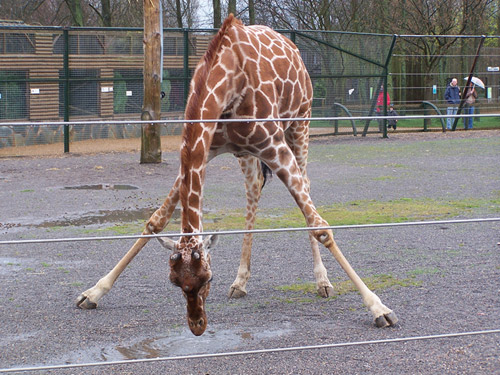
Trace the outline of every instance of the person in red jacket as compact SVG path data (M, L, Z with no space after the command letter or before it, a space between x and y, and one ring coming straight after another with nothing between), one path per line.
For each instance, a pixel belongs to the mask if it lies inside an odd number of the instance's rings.
M377 116L383 116L384 100L384 87L385 86L381 85L376 104L376 112ZM378 120L379 126L379 131L383 131L384 120ZM391 106L390 105L390 98L389 93L386 94L387 102L387 107Z

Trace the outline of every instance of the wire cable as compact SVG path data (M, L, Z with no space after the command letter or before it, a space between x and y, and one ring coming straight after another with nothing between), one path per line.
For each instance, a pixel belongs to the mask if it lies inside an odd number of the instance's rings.
M319 227L305 227L283 228L264 229L242 230L218 231L210 231L195 233L172 233L144 235L101 236L93 237L83 237L44 239L14 240L4 240L0 241L0 245L30 244L45 243L75 242L109 240L118 240L163 237L197 236L218 235L233 235L250 233L255 234L282 232L307 231L326 229L336 230L393 227L424 225L437 225L454 224L491 222L500 221L500 217L492 218L457 219L453 220L425 221L412 222L392 223L363 224L347 225L342 225Z
M63 122L59 121L31 122L1 122L0 126L18 127L25 126L54 126L77 125L105 125L158 124L201 123L231 123L254 122L265 122L310 121L353 120L368 120L391 119L412 119L435 118L456 118L471 117L475 118L490 117L500 117L500 113L490 113L486 114L476 114L468 115L464 114L456 115L419 115L397 116L360 116L344 117L340 116L334 117L315 117L269 118L243 119L213 119L197 120L175 119L149 120L117 120L95 121L73 121Z

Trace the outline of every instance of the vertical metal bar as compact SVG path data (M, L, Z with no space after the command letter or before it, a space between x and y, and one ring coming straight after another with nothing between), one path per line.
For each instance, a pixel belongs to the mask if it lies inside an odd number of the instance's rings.
M183 40L184 44L183 48L184 56L183 60L184 82L184 101L186 105L188 103L187 102L189 91L190 77L191 79L189 72L189 29L183 29Z
M69 31L68 27L63 29L64 44L63 67L64 75L64 79L63 83L64 87L64 122L69 122L69 105L70 101L69 78L70 77L69 70ZM64 125L64 152L67 153L70 151L69 144L69 125Z
M369 117L372 116L375 111L376 103L378 99L378 96L380 92L380 88L383 82L383 77L381 77L378 81L377 85L374 91L370 108L368 115ZM369 119L368 118L365 122L365 124L362 135L364 138L367 134L370 123L373 120Z
M470 71L467 82L462 94L460 103L457 111L457 115L459 115L460 114L465 102L466 96L467 93L470 86L471 81L475 68L476 63L480 54L480 51L486 37L485 35L482 35L480 42L477 48L476 54L472 65ZM455 131L459 118L460 117L456 117L452 127L452 131Z
M388 68L392 56L392 52L395 46L397 38L397 34L394 34L391 43L386 59L384 69L384 116L387 116L388 112L388 110L387 105L388 107L387 99L388 77ZM388 120L384 118L383 125L383 138L388 138L387 133L387 128Z

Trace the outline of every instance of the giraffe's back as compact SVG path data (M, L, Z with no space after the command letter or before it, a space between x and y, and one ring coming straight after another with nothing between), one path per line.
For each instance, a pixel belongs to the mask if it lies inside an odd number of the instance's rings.
M286 118L303 116L309 114L313 95L311 81L297 47L286 37L265 26L246 26L239 24L228 30L227 36L233 44L234 50L238 60L239 66L246 80L241 91L242 97L233 112L234 117L253 117L257 118L274 117Z

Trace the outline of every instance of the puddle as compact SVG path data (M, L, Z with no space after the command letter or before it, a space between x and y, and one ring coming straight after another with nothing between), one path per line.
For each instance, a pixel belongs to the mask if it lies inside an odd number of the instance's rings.
M125 210L102 210L94 212L87 212L80 215L75 214L61 218L42 222L42 223L31 225L40 228L62 227L69 226L84 226L111 223L126 223L144 221L148 220L152 214L156 211L156 208L141 208L143 209ZM170 222L175 223L179 222L180 214L180 209L175 209Z
M192 334L187 328L172 336L168 336L148 339L141 341L129 346L117 346L113 348L103 349L101 354L104 359L108 361L118 360L148 358L202 354L240 350L247 344L251 344L252 347L259 346L259 342L287 335L292 332L288 324L282 328L271 330L250 331L218 330L207 330L204 335L197 337Z
M68 186L63 188L63 189L68 190L135 190L139 188L137 187L132 185L120 184L91 184L93 185L88 185Z
M148 338L116 346L116 344L89 346L63 354L58 358L53 359L54 364L63 363L72 364L70 363L102 362L178 356L200 354L208 354L235 351L248 350L265 346L265 341L291 335L293 331L289 322L284 322L280 328L272 329L259 328L235 330L220 330L215 327L210 327L202 336L196 337L186 328L171 329L170 333L160 337Z
M27 217L15 219L15 222L7 223L0 223L0 229L10 230L8 231L17 230L28 227L44 228L67 227L72 226L81 227L114 223L114 224L137 223L145 223L157 209L155 208L124 209L120 210L104 210L85 212L78 212L47 220L42 221ZM179 225L180 223L180 209L176 208L173 213L169 223ZM223 219L216 217L210 220L205 220L205 222L210 222L215 223Z

